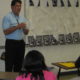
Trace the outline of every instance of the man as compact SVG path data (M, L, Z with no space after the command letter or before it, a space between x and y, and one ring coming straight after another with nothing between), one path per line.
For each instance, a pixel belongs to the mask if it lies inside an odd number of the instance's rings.
M26 23L25 25L26 19L22 17L19 15L21 10L21 4L22 4L21 0L12 0L11 5L12 12L8 13L3 19L2 28L3 26L3 31L5 35L6 40L5 45L5 70L6 72L10 72L14 71L15 72L19 72L21 70L23 58L24 58L25 50L25 44L23 38L24 38L24 34L28 34L29 31L27 27L26 29Z

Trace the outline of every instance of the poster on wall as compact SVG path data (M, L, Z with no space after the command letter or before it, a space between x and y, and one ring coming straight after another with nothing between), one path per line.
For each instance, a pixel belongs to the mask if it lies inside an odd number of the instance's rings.
M58 39L59 34L64 34L65 36L65 40L66 40L68 44L68 40L70 41L69 43L74 43L71 41L76 41L71 39L74 38L73 35L74 32L80 32L80 0L26 0L26 15L30 22L30 25L31 27L29 35L31 36L32 34L32 36L41 35L53 35L56 39L56 40L60 41ZM66 36L67 34L71 33L71 35Z

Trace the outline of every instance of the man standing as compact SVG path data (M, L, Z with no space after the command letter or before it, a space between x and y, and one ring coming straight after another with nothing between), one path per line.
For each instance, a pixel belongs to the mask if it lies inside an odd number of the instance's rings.
M10 72L14 71L15 72L19 72L21 70L23 58L24 58L25 50L25 44L23 38L24 38L24 34L28 34L29 31L27 27L26 29L26 19L22 17L19 15L21 10L22 1L20 0L12 0L11 3L11 7L12 11L6 15L3 19L2 25L3 31L5 35L6 40L5 45L5 70L6 72Z

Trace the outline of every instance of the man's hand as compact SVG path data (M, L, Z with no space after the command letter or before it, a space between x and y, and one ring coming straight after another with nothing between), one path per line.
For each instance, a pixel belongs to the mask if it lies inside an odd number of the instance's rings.
M25 23L20 23L22 24L18 24L17 28L18 26L18 29L23 29L27 26L26 25Z
M4 31L5 36L6 35L10 34L16 30L19 29L25 29L26 25L25 23L20 23L22 24L18 24L15 28L14 26L5 30ZM28 31L27 30L27 32L28 32Z

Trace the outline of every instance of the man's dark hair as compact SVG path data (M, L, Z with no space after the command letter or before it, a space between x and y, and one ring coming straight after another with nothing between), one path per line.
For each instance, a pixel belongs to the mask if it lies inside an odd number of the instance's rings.
M22 4L22 1L20 0L12 0L11 5L12 6L14 6L17 2L21 4Z

